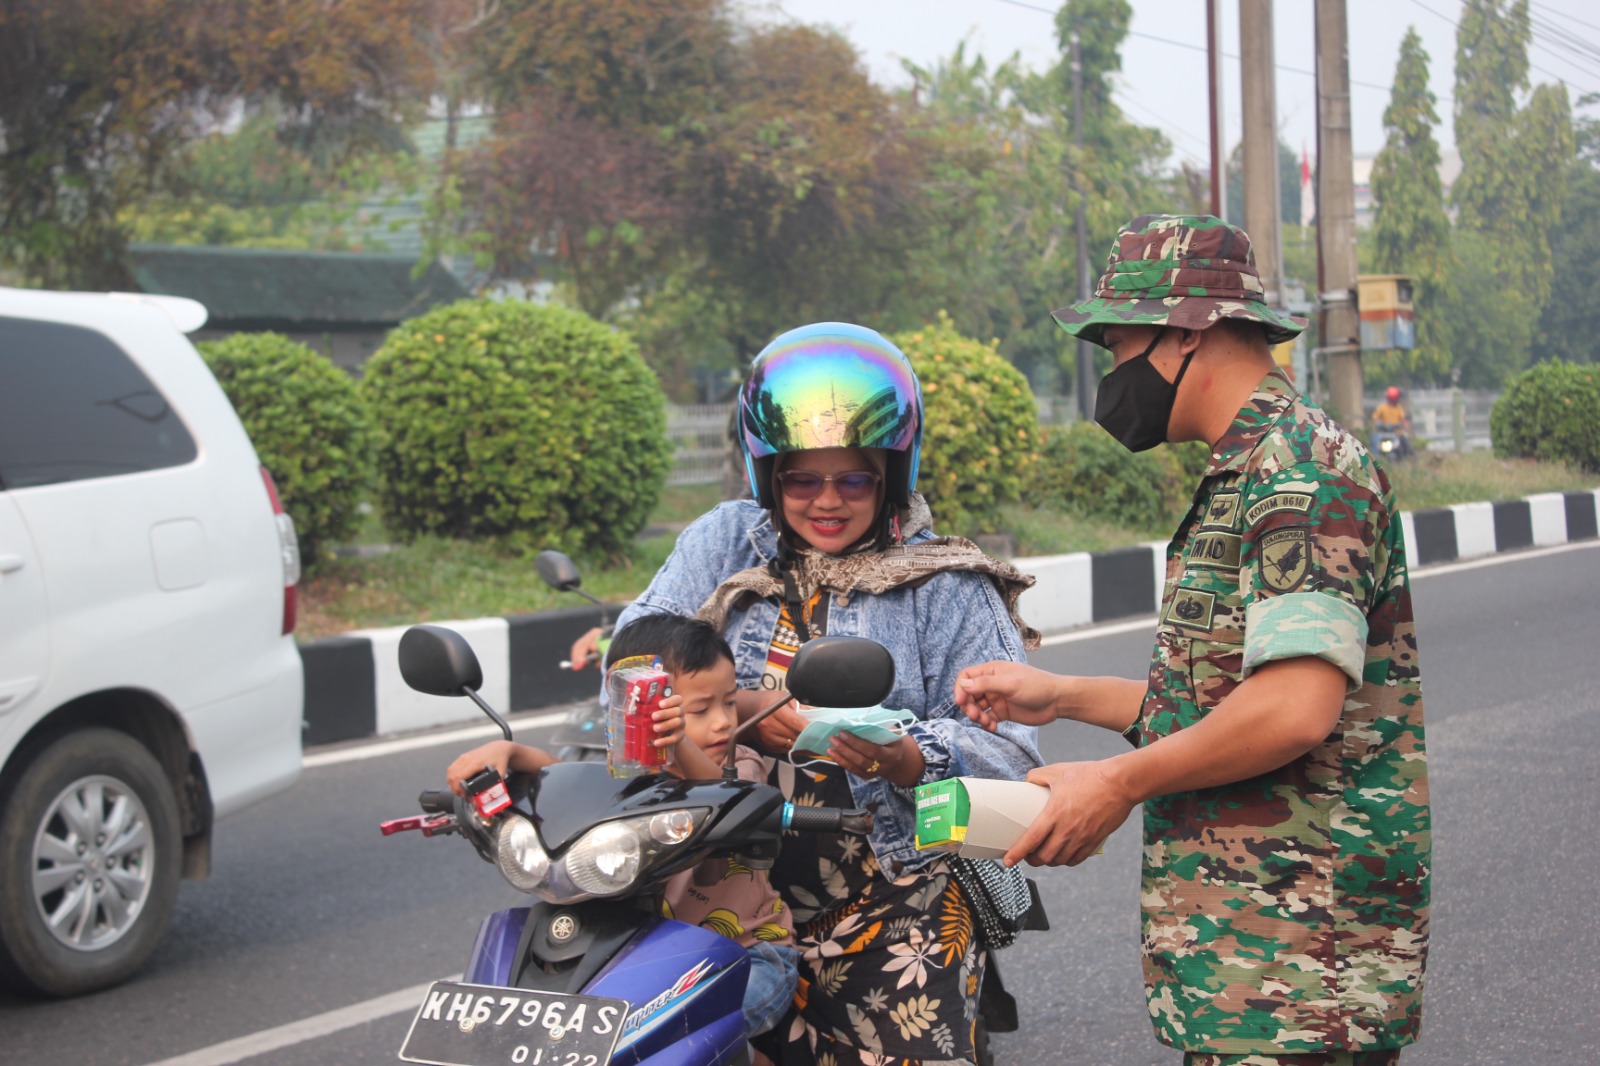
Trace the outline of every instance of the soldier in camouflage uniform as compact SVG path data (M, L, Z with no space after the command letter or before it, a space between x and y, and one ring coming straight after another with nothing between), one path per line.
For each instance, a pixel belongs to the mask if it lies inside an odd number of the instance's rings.
M1391 1064L1417 1038L1428 933L1431 840L1420 677L1402 530L1388 478L1357 440L1297 392L1274 364L1268 348L1304 327L1265 306L1247 235L1213 217L1151 215L1122 229L1093 298L1054 314L1067 331L1111 349L1117 368L1101 383L1096 419L1134 451L1167 439L1208 441L1214 450L1195 500L1170 544L1154 652L1147 680L1062 677L1011 662L963 670L955 694L971 718L987 725L1006 719L1037 724L1062 716L1123 731L1136 750L1098 763L1058 764L1028 775L1053 790L1050 803L1006 860L1073 865L1093 853L1139 802L1144 804L1143 941L1148 1008L1160 1041L1185 1051L1190 1064Z

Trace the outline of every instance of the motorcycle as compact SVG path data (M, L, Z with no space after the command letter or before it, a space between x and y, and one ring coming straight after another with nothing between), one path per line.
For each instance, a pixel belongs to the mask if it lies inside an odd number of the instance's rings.
M431 789L418 796L422 814L383 823L384 835L410 830L462 836L515 887L538 901L491 914L482 922L461 981L435 981L423 997L400 1051L402 1061L464 1066L720 1066L748 1061L742 1005L750 961L740 943L706 929L660 917L659 893L664 881L716 854L731 855L753 869L771 868L784 831L868 833L871 818L862 811L794 806L772 787L735 778L731 743L722 781L686 781L661 773L617 780L599 763L562 763L488 783L470 799ZM819 706L872 706L886 697L894 681L893 659L884 647L859 637L820 637L797 652L788 675L788 694L739 727L736 737L792 699ZM471 699L512 739L506 720L478 695L483 672L467 641L452 630L425 625L409 628L398 646L402 677L418 692Z
M1411 449L1402 425L1397 423L1378 422L1374 426L1371 437L1372 449L1377 458L1398 461L1408 458Z
M552 745L556 756L563 762L604 762L606 748L605 713L597 698L574 704L565 721L552 732ZM574 561L564 553L546 549L535 556L534 563L536 571L543 582L554 590L574 592L600 607L600 636L598 653L591 656L586 664L577 664L563 660L562 669L578 669L581 665L598 665L602 662L609 644L612 628L608 625L605 605L601 600L581 588L581 575Z

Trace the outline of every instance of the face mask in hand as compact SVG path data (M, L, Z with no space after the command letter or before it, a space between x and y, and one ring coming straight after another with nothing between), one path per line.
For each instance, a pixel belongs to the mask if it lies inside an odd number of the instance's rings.
M808 721L806 728L796 737L790 752L790 760L798 769L817 761L832 764L831 760L810 758L795 759L795 752L826 753L834 734L847 731L870 743L884 745L891 743L905 734L906 728L918 719L910 710L892 710L878 706L867 708L848 708L842 709L810 708L800 712Z
M1175 380L1169 383L1150 362L1149 356L1166 333L1159 329L1155 337L1143 352L1115 369L1103 378L1097 391L1095 421L1131 452L1142 452L1168 440L1169 424L1177 392L1193 353L1185 356Z

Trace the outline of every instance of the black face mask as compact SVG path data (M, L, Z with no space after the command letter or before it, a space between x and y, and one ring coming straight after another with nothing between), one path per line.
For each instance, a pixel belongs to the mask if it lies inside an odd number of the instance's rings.
M1186 355L1174 381L1168 382L1150 362L1149 356L1165 334L1159 330L1156 336L1142 353L1112 371L1103 378L1097 391L1095 421L1131 452L1142 452L1168 440L1169 423L1177 392L1193 354Z

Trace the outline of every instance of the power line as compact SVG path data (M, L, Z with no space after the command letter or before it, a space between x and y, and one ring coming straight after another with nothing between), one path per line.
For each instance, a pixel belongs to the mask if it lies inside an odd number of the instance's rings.
M1204 53L1208 51L1205 47L1188 42L1149 34L1116 24L1080 17L1069 20L1077 23L1116 30L1132 36ZM996 0L998 2L1054 16L1057 11L1019 0ZM1274 63L1276 69L1315 78L1315 71ZM1348 84L1387 92L1391 87L1352 79ZM1239 55L1223 52L1223 57L1238 62Z
M1600 27L1577 18L1577 17L1554 8L1548 8L1548 13L1561 17L1585 27L1593 30L1600 31ZM1544 8L1548 5L1536 3L1532 6Z
M1420 0L1410 0L1413 4L1430 14L1446 22L1459 32L1460 28L1458 23L1454 20L1429 7ZM1563 84L1571 80L1567 77L1547 70L1532 63L1531 58L1528 65L1532 69ZM1579 91L1586 94L1590 91L1578 87Z

